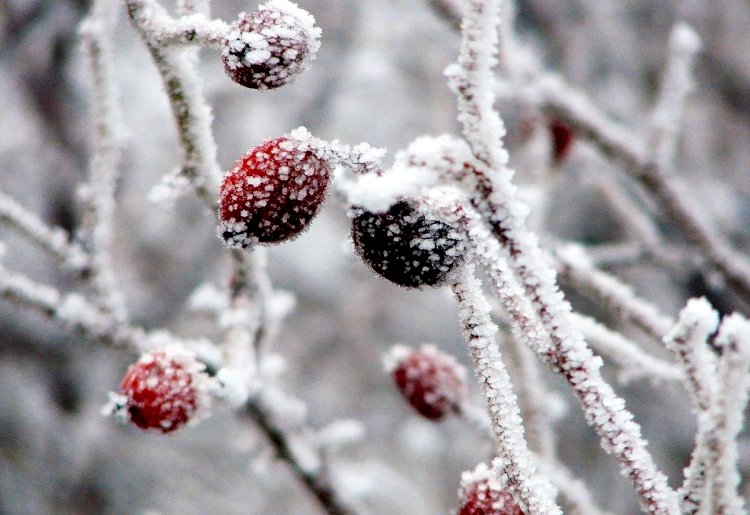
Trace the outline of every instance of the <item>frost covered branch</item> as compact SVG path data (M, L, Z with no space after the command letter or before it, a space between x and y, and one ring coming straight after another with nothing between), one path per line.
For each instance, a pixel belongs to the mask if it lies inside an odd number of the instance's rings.
M480 283L474 276L473 266L468 265L452 288L457 301L463 334L473 360L475 372L484 392L503 469L504 480L516 500L528 511L535 514L546 514L563 513L554 503L551 486L537 475L533 459L524 439L520 413L508 374L503 365L496 337L499 329L491 320L489 305L482 295Z
M174 49L162 46L159 41L153 39L149 30L150 15L153 9L158 13L160 8L153 0L125 0L130 18L138 30L152 57L163 80L176 124L182 151L182 163L176 174L167 177L165 186L167 195L179 195L186 186L192 187L203 202L213 209L215 200L213 192L221 174L216 155L217 149L211 129L212 117L211 110L204 98L201 83L198 79L196 68L197 54L190 49Z

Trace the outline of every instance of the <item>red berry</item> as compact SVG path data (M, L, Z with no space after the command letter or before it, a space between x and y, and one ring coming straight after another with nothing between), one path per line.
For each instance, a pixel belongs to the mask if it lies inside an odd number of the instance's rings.
M566 158L570 151L571 146L575 138L575 135L570 127L564 124L559 119L554 119L549 123L548 127L552 141L552 158L555 163L559 163Z
M524 513L509 493L501 487L499 482L493 477L490 469L484 464L480 464L474 472L466 473L462 479L462 485L459 491L460 505L456 515L524 515Z
M353 208L352 238L356 252L375 273L398 285L411 288L426 286L441 286L448 278L449 272L462 263L465 250L465 241L461 231L442 221L428 218L411 203L406 201L399 201L384 213L374 213L358 208Z
M243 156L225 176L220 188L219 227L221 235L228 246L242 248L257 244L271 244L294 238L304 230L320 210L330 181L331 166L328 162L318 158L308 148L301 148L298 141L284 137L279 137L256 147Z
M395 346L387 356L388 366L397 387L412 406L423 416L432 420L440 420L450 412L458 410L467 397L466 370L453 357L440 351L434 345L422 345L418 350L403 346Z
M310 14L287 0L271 0L251 14L241 13L238 20L232 24L222 47L222 57L225 71L232 80L246 87L256 89L270 89L277 88L293 81L307 68L309 61L313 59L320 45L319 39L321 32Z
M154 430L164 433L172 432L197 419L207 407L209 400L207 393L208 376L203 372L204 366L195 359L193 355L179 348L169 347L165 349L145 354L129 368L122 381L120 389L123 396L125 416L135 425L146 430Z

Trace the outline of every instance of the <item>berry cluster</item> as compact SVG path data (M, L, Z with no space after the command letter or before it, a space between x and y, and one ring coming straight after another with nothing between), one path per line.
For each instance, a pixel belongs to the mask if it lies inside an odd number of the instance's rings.
M464 473L459 491L460 506L457 511L457 515L525 515L522 510L515 501L510 493L503 489L500 484L493 476L492 471L482 462L473 472Z
M139 428L165 433L174 431L205 416L210 403L209 389L212 381L204 371L205 367L192 354L177 346L171 346L164 349L145 354L129 368L120 385L122 404L119 409L122 415Z
M451 271L462 262L466 248L463 232L441 220L431 219L418 209L415 202L403 200L394 204L384 213L373 213L357 207L352 209L352 238L356 252L375 273L400 286L412 288L427 286L440 286L445 283Z
M433 345L422 345L418 350L398 345L393 347L386 357L386 367L399 390L418 413L431 420L440 420L449 413L458 411L467 397L466 370L453 357L440 351Z
M306 70L309 63L314 57L320 45L321 29L315 26L315 20L310 14L287 0L271 0L250 14L241 13L238 20L233 23L222 47L222 58L225 71L232 80L245 87L256 89L274 89L285 85L293 81Z
M281 136L256 147L243 156L225 176L220 188L219 217L220 222L219 231L221 236L230 247L244 248L257 244L273 244L293 238L300 234L320 210L330 182L331 164L317 157L311 150L302 147L293 137Z

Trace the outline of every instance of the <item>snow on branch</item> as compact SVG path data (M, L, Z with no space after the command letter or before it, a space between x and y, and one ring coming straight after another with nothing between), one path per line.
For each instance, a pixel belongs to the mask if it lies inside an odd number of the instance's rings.
M86 249L71 239L69 233L62 228L48 225L35 214L18 203L10 196L0 190L0 223L4 223L13 228L52 256L65 267L82 276L88 276L91 271L91 259Z
M743 315L733 314L723 318L715 343L722 353L718 366L718 377L721 381L720 394L718 398L718 408L714 413L714 423L715 431L710 437L712 441L708 445L710 452L707 461L707 479L711 487L711 513L724 514L744 513L745 503L738 490L741 479L737 467L738 461L737 436L742 428L750 387L750 323Z
M619 366L617 377L623 383L642 378L647 379L653 382L666 381L671 382L683 380L684 374L680 367L666 361L657 358L647 353L637 344L622 334L607 327L592 318L576 313L571 313L571 322L584 336L593 349L603 356L610 359Z
M489 305L481 292L480 282L474 277L473 266L468 264L452 286L457 301L462 330L470 352L476 374L485 395L502 465L503 479L516 500L528 513L543 514L563 513L554 502L551 485L537 475L533 459L525 441L519 407L507 372L503 364L496 339L498 328L491 319Z
M182 151L182 163L176 174L167 177L165 186L170 187L185 182L194 188L199 198L213 210L216 201L213 192L222 174L217 161L217 149L211 129L212 113L204 98L201 83L196 72L197 54L189 49L171 49L152 39L146 27L150 20L150 14L157 4L151 0L125 0L130 18L138 30L152 57L163 80L177 128Z
M159 47L194 44L203 47L208 47L220 50L223 40L229 32L229 25L221 20L208 18L204 15L199 13L187 14L177 18L171 17L162 6L152 0L138 0L130 3L134 5L140 4L142 21L140 25L143 31L147 33L149 40Z

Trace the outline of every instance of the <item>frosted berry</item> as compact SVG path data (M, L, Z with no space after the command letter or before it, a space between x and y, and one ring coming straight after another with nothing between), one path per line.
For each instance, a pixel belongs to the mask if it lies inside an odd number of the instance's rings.
M462 262L465 251L464 235L458 230L445 222L428 218L411 203L407 201L399 201L384 213L374 213L358 208L353 208L352 238L356 252L377 274L398 285L406 287L439 286L445 283L449 273Z
M564 124L559 119L554 119L549 123L548 128L550 134L552 145L552 158L555 163L560 163L566 158L570 151L572 143L574 142L575 136L571 128Z
M145 354L129 368L120 385L122 397L122 414L131 422L139 428L167 433L174 431L203 416L207 409L210 398L206 392L210 380L204 371L204 366L191 354L179 348L169 348Z
M250 14L241 13L238 20L233 23L222 46L222 59L225 71L232 80L245 87L256 89L271 89L280 87L295 80L306 69L318 50L321 31L315 24L313 16L288 0L271 0Z
M328 162L318 158L309 149L301 147L298 141L285 137L280 137L264 143L245 154L224 177L220 189L219 216L220 222L219 231L228 246L242 248L257 244L273 244L293 238L301 233L320 210L330 181L331 166Z
M412 406L423 416L431 420L439 420L451 412L456 412L467 398L466 370L453 357L440 351L434 345L424 345L417 349L401 346L393 347L386 359L386 365L398 389Z
M460 505L457 511L457 515L524 515L524 513L515 501L510 493L503 489L498 481L492 477L492 471L484 464L480 464L475 471L464 474L459 492Z

